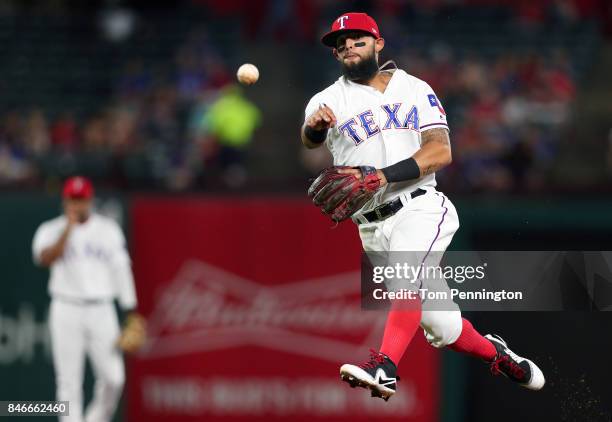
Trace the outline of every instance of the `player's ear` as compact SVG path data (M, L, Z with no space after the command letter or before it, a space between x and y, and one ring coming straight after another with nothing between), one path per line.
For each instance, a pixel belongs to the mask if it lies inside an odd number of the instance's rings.
M384 38L379 38L375 40L375 52L378 53L383 50L384 46L385 46L385 42Z
M340 61L340 59L338 55L338 53L336 48L333 48L332 51L333 56L338 60Z

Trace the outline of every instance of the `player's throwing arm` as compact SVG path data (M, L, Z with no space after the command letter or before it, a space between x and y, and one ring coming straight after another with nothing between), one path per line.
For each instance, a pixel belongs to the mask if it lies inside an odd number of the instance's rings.
M326 104L321 104L315 112L309 116L302 128L301 133L301 138L304 145L308 148L315 148L321 145L326 138L328 130L336 125L337 121L334 112Z

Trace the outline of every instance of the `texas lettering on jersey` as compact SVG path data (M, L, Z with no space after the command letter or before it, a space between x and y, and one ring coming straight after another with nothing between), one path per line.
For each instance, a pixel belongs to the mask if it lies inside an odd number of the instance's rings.
M337 124L327 132L325 144L333 157L334 165L359 166L365 165L377 168L384 168L414 155L421 147L421 134L427 130L439 128L448 129L447 117L441 102L431 87L424 81L410 75L401 69L395 69L384 90L380 91L372 87L353 82L342 76L331 85L314 95L307 104L305 112L305 120L323 104L330 108L337 120ZM417 179L395 183L388 187L363 207L362 212L370 210L379 205L403 194L408 194L418 188L436 187L435 174L431 173Z
M78 259L92 259L101 261L104 263L110 263L112 253L108 249L96 244L90 242L86 242L78 248L71 244L67 246L62 259L66 261L74 261Z
M373 111L369 109L344 122L338 126L339 132L349 137L358 145L366 139L375 135L382 130L399 129L407 129L419 131L419 118L417 106L411 106L408 111L400 116L400 109L403 103L395 103L393 104L384 104L381 107L385 114L386 121L382 127L376 122Z

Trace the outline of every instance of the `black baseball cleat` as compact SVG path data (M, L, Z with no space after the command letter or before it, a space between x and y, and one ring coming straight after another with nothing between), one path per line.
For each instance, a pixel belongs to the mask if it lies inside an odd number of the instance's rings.
M501 374L527 388L533 390L539 390L545 385L545 378L542 372L535 363L527 359L517 355L509 349L505 341L498 336L489 334L485 336L495 347L497 351L497 355L490 365L491 371L495 376Z
M360 365L345 364L340 367L340 375L342 380L350 384L353 388L357 386L370 389L372 397L381 397L386 401L396 392L396 384L399 378L396 374L396 365L384 354L370 349L370 357L368 361Z

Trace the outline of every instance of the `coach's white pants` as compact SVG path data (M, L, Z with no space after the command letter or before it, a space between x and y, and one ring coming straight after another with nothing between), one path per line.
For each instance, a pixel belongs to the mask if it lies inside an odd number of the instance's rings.
M432 188L426 188L426 193L413 199L408 196L401 197L404 206L397 214L380 222L359 224L359 232L365 252L413 251L420 256L419 261L426 259L427 265L437 266L444 252L450 243L454 234L459 227L458 217L455 207L445 195ZM461 313L457 305L450 298L446 303L435 303L439 310L428 309L430 304L425 301L422 308L421 326L429 343L436 347L443 347L455 342L461 333L462 327ZM445 279L426 279L423 286L431 291L444 291L450 297L450 291Z
M107 422L111 420L121 395L125 379L122 355L115 345L120 332L116 311L112 303L89 304L85 305L66 302L55 298L50 305L49 321L56 381L56 399L69 401L69 416L60 418L60 422ZM83 386L85 355L89 357L95 377L94 396L83 417Z

